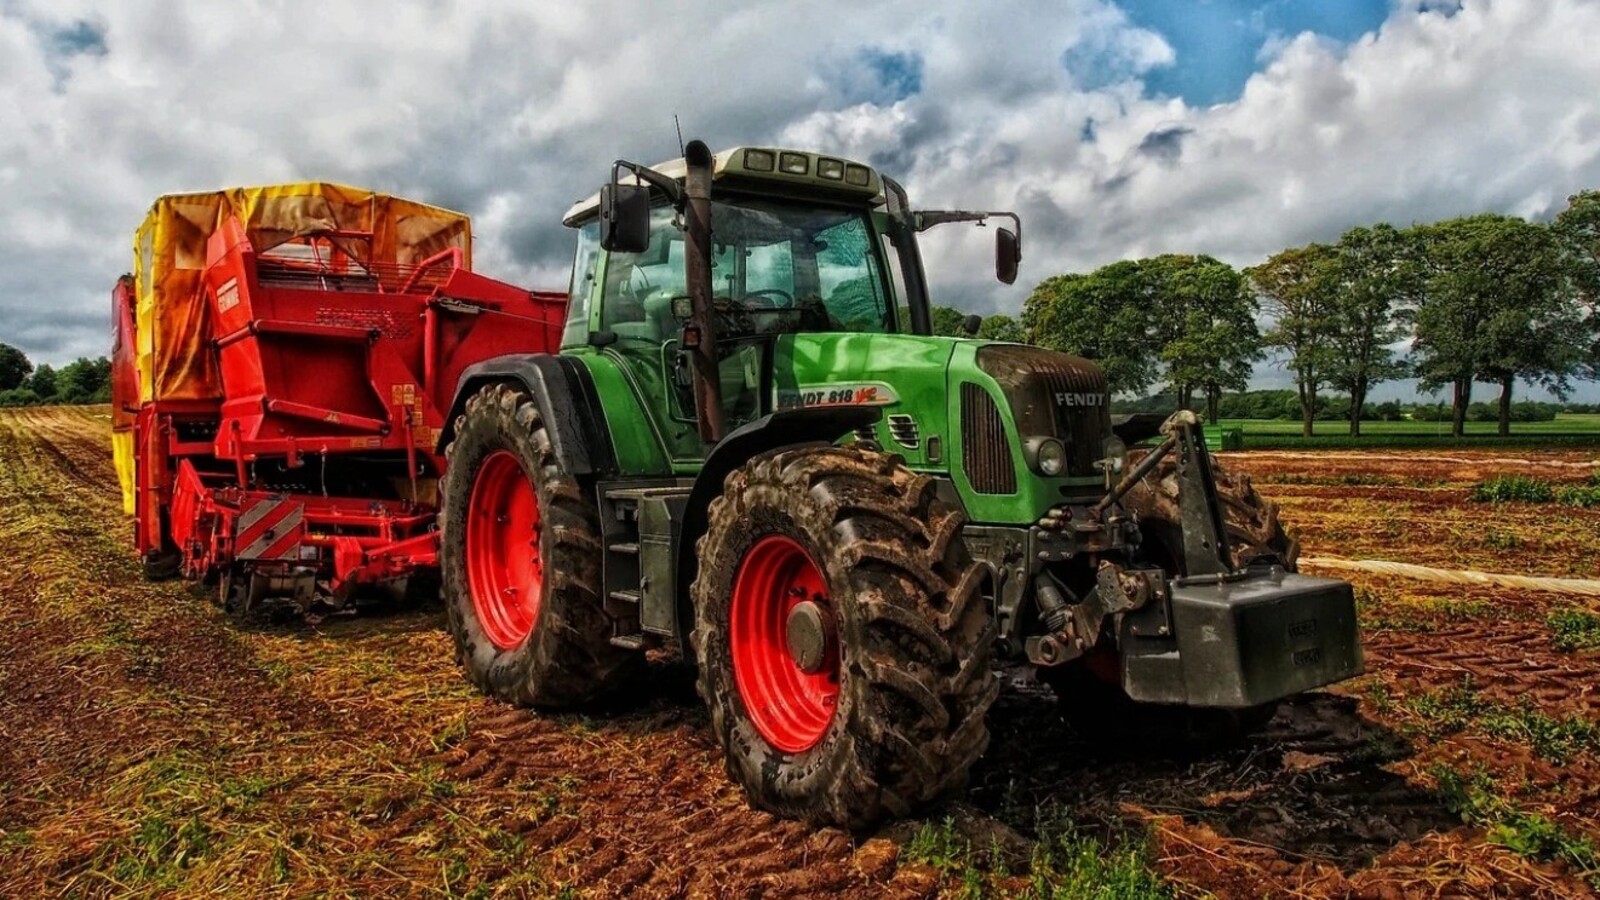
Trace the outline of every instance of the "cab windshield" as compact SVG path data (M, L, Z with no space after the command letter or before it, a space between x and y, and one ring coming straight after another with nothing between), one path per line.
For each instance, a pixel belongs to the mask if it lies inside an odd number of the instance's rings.
M712 289L719 340L799 332L854 332L885 333L895 331L892 302L877 236L863 211L820 208L758 200L712 201ZM673 300L687 295L684 266L685 239L669 207L658 207L652 214L651 243L642 254L611 253L604 276L602 327L623 337L663 342L675 339L683 325L673 315Z

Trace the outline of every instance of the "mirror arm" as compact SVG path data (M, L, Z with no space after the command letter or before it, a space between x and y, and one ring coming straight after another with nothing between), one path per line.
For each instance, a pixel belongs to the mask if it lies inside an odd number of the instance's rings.
M686 201L685 193L676 181L646 166L619 159L614 162L611 176L612 184L620 183L619 175L622 170L630 171L638 180L645 182L666 194L676 210L682 211Z
M947 211L920 211L913 214L915 229L919 233L943 224L961 222L974 222L981 226L990 218L1009 218L1013 223L1019 250L1021 246L1022 230L1020 218L1016 213L1008 211L975 211L949 210Z

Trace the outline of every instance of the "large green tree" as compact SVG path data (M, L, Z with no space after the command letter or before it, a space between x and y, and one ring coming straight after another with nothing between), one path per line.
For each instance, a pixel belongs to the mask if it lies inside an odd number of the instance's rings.
M1332 247L1320 243L1283 250L1245 273L1269 317L1270 327L1262 339L1265 346L1280 350L1286 355L1285 366L1293 374L1303 435L1311 437L1317 412L1317 396L1335 362L1329 338L1333 326L1336 254Z
M1327 338L1331 354L1327 371L1330 383L1350 396L1349 433L1357 437L1370 386L1408 374L1407 368L1390 347L1407 336L1407 315L1421 293L1421 270L1415 236L1382 222L1374 226L1353 228L1340 237L1333 254L1333 289Z
M1151 330L1153 287L1143 275L1140 262L1122 260L1087 274L1073 273L1049 277L1035 287L1023 305L1022 323L1030 343L1083 356L1097 361L1106 373L1110 389L1115 393L1143 394L1160 380L1159 347Z
M54 398L58 392L58 376L54 368L47 364L41 364L35 370L28 384L29 388L39 397L45 401Z
M1568 276L1584 321L1583 327L1587 337L1588 349L1581 374L1590 378L1600 378L1600 191L1588 190L1571 196L1566 209L1556 217L1552 228L1560 241Z
M1222 390L1243 388L1249 376L1251 360L1259 357L1259 335L1254 321L1255 303L1240 273L1209 256L1168 255L1141 260L1116 262L1090 273L1055 276L1038 284L1024 305L1022 326L1029 342L1095 359L1105 369L1111 389L1118 393L1142 393L1159 382L1168 382L1181 404L1188 407L1197 391L1207 397L1209 414L1214 418Z
M8 344L0 343L0 390L10 390L22 386L33 369L32 363L21 350Z
M970 337L963 326L968 314L950 307L932 306L930 310L930 323L932 327L933 334L938 335L956 337Z
M1026 343L1026 337L1023 327L1015 318L1004 314L996 314L984 318L977 334L980 339L1018 343Z
M1416 312L1417 371L1425 388L1452 388L1452 434L1462 436L1474 380L1483 380L1500 385L1499 431L1508 434L1513 387L1518 378L1542 384L1562 397L1585 362L1592 340L1558 232L1511 216L1480 215L1441 222L1419 229L1425 245L1426 282L1422 301Z
M1254 360L1260 357L1260 336L1255 321L1256 305L1243 276L1234 268L1209 256L1164 255L1145 261L1147 270L1156 284L1155 332L1160 343L1160 357L1165 366L1165 377L1182 406L1192 409L1191 396L1198 391L1205 399L1207 420L1217 421L1222 391L1246 389Z

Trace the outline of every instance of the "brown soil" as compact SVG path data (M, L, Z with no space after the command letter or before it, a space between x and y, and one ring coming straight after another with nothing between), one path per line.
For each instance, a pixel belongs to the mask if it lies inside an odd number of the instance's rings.
M923 896L960 887L950 874L906 858L906 845L923 823L901 823L867 837L810 828L751 810L725 776L688 674L657 662L645 694L620 707L552 717L478 698L456 672L439 611L332 618L321 623L243 630L229 623L191 587L140 581L114 485L104 409L0 411L0 829L0 896L243 895L763 896ZM1310 694L1284 706L1267 730L1237 750L1194 757L1144 747L1113 755L1090 748L1062 722L1047 691L1015 672L992 715L994 742L952 818L960 832L999 846L1024 870L1042 812L1097 834L1149 829L1157 867L1180 893L1208 891L1220 896L1575 896L1589 887L1559 864L1526 859L1450 812L1430 770L1487 771L1519 807L1547 815L1572 834L1600 842L1600 752L1584 748L1556 763L1523 742L1469 724L1446 732L1416 712L1416 699L1469 687L1485 702L1585 720L1600 719L1600 655L1558 651L1543 623L1558 596L1356 576L1367 621L1368 676L1337 691ZM1310 553L1594 578L1600 511L1468 504L1475 479L1557 460L1561 479L1587 477L1583 454L1513 454L1245 455L1228 460L1281 500ZM1363 486L1331 483L1338 474L1393 479ZM1023 880L996 876L993 887L1022 887Z

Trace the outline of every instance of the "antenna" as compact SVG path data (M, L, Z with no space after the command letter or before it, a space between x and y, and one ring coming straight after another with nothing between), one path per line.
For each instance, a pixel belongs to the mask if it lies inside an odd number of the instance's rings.
M674 123L677 134L678 142L680 146L680 156L685 155L684 142L678 115L674 112Z

